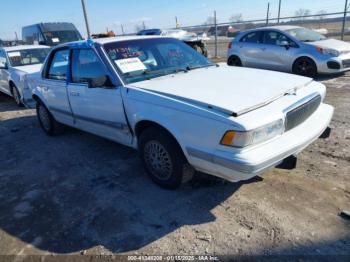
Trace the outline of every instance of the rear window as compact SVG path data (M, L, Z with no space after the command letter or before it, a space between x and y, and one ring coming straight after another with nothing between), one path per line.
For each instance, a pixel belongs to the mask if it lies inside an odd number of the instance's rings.
M260 31L258 32L252 32L247 34L241 38L240 42L251 43L261 43L261 33Z
M43 63L45 59L48 54L50 49L46 48L39 48L35 49L30 49L14 51L8 52L8 56L12 67L31 65Z

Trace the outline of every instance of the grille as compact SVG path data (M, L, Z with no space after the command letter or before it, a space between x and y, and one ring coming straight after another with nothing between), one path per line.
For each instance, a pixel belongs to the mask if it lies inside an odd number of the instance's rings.
M321 99L322 101L320 94L309 101L294 109L290 111L286 114L286 118L285 131L288 131L296 127L302 123L314 113L318 108L321 103Z
M350 66L350 59L346 59L348 60L343 60L343 67L345 68L349 68Z

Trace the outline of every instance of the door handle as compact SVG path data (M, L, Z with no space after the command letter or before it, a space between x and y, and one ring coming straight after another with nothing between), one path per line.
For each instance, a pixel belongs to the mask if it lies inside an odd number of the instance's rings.
M80 93L75 91L71 91L70 94L73 96L80 96Z

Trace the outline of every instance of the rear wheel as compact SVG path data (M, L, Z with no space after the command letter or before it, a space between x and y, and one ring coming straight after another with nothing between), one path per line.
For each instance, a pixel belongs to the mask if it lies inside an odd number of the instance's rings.
M315 78L317 74L317 66L315 62L311 59L306 57L303 57L298 59L294 62L293 69L293 73L299 75Z
M239 57L237 56L233 56L229 57L227 64L230 66L236 66L241 67L242 65L242 63Z
M190 180L194 174L194 170L188 163L180 147L171 135L161 128L155 127L150 127L141 133L139 140L139 151L147 172L152 180L160 186L166 189L177 189L181 184Z
M62 133L64 126L58 122L54 119L52 115L49 111L45 106L44 104L39 101L38 101L36 105L36 110L39 123L42 128L47 135L52 136Z

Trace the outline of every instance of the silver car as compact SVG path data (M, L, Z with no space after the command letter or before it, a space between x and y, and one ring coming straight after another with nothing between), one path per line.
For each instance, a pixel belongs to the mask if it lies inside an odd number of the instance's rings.
M246 31L241 33L229 44L228 57L228 64L234 66L242 66L289 72L305 76L314 77L318 74L328 74L339 73L350 70L350 43L345 42L333 39L328 39L324 36L312 30L306 28L294 26L276 26L272 27L267 27Z

